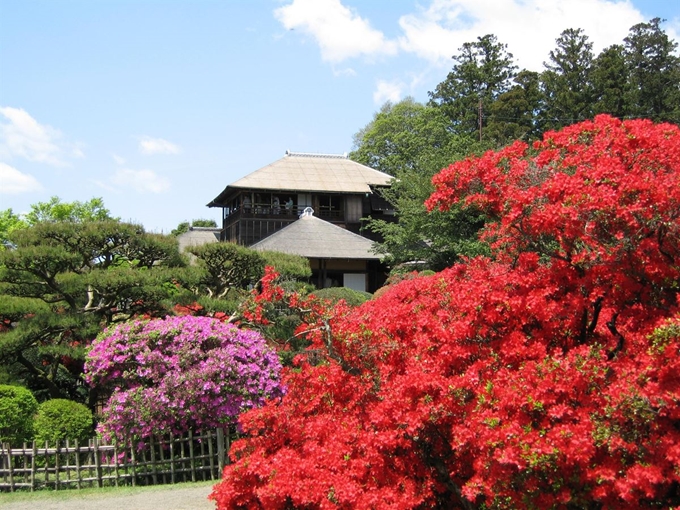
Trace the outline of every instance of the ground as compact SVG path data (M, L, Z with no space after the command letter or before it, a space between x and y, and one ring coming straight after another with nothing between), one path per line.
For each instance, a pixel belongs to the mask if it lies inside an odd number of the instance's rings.
M78 491L74 490L45 493L47 492L12 494L0 493L0 510L34 510L38 507L42 510L109 510L214 510L215 504L207 499L215 482L203 482L149 487L144 488L94 489Z

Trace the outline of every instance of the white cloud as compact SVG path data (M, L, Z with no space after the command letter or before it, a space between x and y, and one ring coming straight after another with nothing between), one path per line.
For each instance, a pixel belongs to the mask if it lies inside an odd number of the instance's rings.
M5 163L0 162L0 194L18 194L42 190L43 188L39 182L32 176L21 172L15 168Z
M338 69L335 65L353 57L394 56L399 52L408 53L429 63L426 70L419 72L410 85L411 92L430 75L452 66L451 57L459 52L461 46L487 34L494 34L500 43L505 44L519 70L526 69L539 72L544 70L544 62L549 61L549 52L556 48L556 40L565 29L581 28L592 44L594 56L612 44L622 44L631 26L649 20L628 0L425 0L415 3L414 12L400 16L399 23L402 35L396 40L389 39L356 10L343 5L343 0L286 0L286 5L275 10L274 15L285 28L308 36L319 46L323 60L332 63L334 76L352 75L357 72L353 69ZM393 100L402 96L406 86L380 81L373 95L374 101ZM680 17L663 24L669 37L675 41L679 38Z
M378 80L376 89L372 96L375 103L381 105L387 101L394 103L398 102L401 98L403 89L403 84L399 82L388 82L384 80Z
M165 192L170 189L170 182L167 178L160 176L151 170L117 169L111 179L112 183L119 187L131 188L139 193L152 193L157 194Z
M164 139L145 136L140 138L139 145L139 150L144 154L178 154L180 151L180 147Z
M540 72L543 68L543 62L549 58L549 51L555 48L555 41L563 30L570 28L582 28L593 44L593 50L595 54L611 44L621 44L630 27L645 20L642 15L629 0L571 0L567 3L548 0L433 0L428 7L401 17L399 22L404 34L400 39L401 48L431 62L446 66L450 65L451 58L465 42L470 42L486 34L495 34L500 42L508 45L508 51L513 54L519 67Z
M336 63L356 56L391 55L396 54L398 48L396 42L386 39L383 33L372 28L369 22L344 5L338 0L295 0L290 4L274 10L274 14L287 30L298 30L305 34L313 36L320 48L323 60Z
M430 63L429 70L448 68L452 65L451 58L464 43L474 41L485 34L494 34L513 56L518 67L540 72L544 69L543 62L549 60L549 52L556 47L556 40L566 28L582 28L592 44L595 56L603 49L613 44L622 44L631 26L647 20L630 0L571 0L567 1L547 0L426 0L415 3L414 11L398 18L402 34L396 41L387 38L383 32L372 27L368 19L361 16L357 10L343 5L343 0L287 0L285 5L275 10L274 15L285 28L309 36L319 46L323 60L336 64L357 56L395 55L399 52L409 53ZM676 40L678 18L664 25L668 36ZM390 92L380 84L373 98L396 97L395 88ZM334 75L354 74L354 70L338 70L334 68Z
M59 143L62 134L57 130L47 125L43 125L39 123L23 109L10 107L0 107L0 115L9 122L0 122L0 156L10 158L16 156L32 161L58 166L67 166L63 153L68 153L73 157L83 157L82 151L76 147L68 149Z
M118 165L124 165L126 162L126 160L122 157L114 153L115 154L111 154L111 156Z
M99 187L108 191L115 192L117 191L115 187L114 187L110 184L101 180L95 179L88 179L88 181Z
M354 76L358 73L352 68L342 68L340 69L333 67L333 75L336 76Z
M82 147L82 144L78 143L78 144L73 145L70 151L71 152L71 156L75 158L84 158L85 156L84 152L81 147Z
M680 16L676 16L671 19L667 20L667 23L662 25L670 39L672 39L677 42L680 38Z

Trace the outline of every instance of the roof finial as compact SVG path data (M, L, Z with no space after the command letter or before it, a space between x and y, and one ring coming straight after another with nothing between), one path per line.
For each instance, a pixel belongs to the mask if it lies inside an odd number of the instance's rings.
M313 216L314 212L313 208L311 207L305 207L305 208L301 214L300 214L299 218L302 218L306 216Z

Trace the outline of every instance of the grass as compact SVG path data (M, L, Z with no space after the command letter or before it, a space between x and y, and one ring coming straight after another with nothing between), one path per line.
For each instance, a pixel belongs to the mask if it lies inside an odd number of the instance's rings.
M190 487L207 487L217 484L218 480L213 481L188 482L171 485L139 486L135 487L129 486L95 488L55 490L41 490L33 492L27 491L21 491L10 493L4 492L0 493L0 507L13 502L36 501L34 502L55 501L61 501L89 499L111 496L120 496L143 493L150 493L161 490L165 491Z

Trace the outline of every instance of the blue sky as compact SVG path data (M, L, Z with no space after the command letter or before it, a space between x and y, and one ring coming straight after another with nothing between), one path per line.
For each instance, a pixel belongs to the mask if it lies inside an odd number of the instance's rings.
M583 27L597 52L610 44L621 43L632 25L658 17L669 20L662 26L671 37L680 42L680 0L68 0L0 0L0 209L12 208L15 213L27 212L29 205L56 195L66 202L101 197L114 215L144 225L148 230L167 233L180 222L203 217L219 221L220 211L204 206L229 183L283 156L286 151L341 153L352 150L353 135L368 123L384 102L411 96L420 101L450 72L452 56L463 43L492 32L514 54L518 67L540 71L562 29Z

